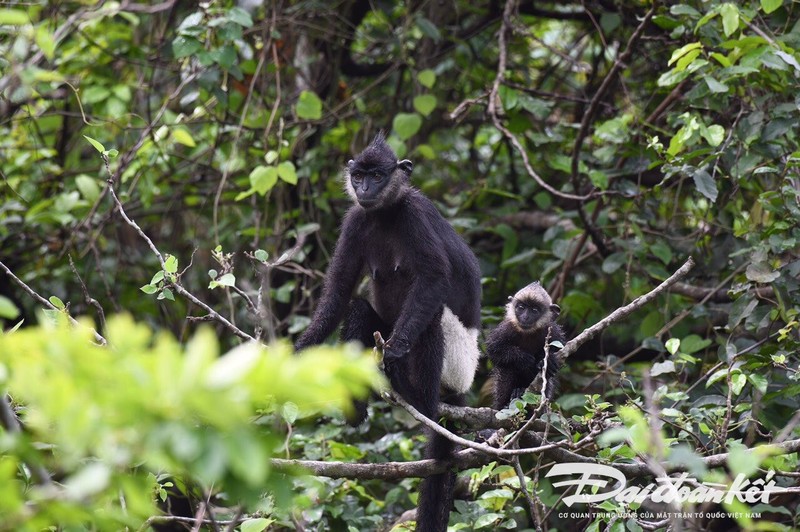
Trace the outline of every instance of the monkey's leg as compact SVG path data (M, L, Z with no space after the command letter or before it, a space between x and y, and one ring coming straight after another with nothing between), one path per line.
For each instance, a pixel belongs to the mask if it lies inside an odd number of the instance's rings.
M356 298L350 304L340 334L341 342L358 341L366 348L375 347L374 332L379 330L384 337L388 337L389 328L381 319L366 299ZM367 400L353 400L354 413L347 416L348 425L359 426L367 417Z
M440 316L436 316L429 327L423 332L416 344L392 371L390 377L393 388L424 415L430 419L437 420L439 403L441 376L444 354L444 337L440 323ZM417 532L442 532L446 530L452 502L455 474L452 470L422 479L420 486L420 493L417 511ZM454 446L450 440L431 431L427 431L428 441L425 451L425 458L446 459L451 458Z

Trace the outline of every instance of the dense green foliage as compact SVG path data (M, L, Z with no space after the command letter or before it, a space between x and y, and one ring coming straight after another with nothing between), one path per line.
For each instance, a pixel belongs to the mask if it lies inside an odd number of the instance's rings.
M253 515L266 520L251 525L365 530L386 527L414 503L416 479L393 481L271 476L268 457L375 462L419 459L420 435L403 411L375 402L368 425L352 430L336 416L319 421L320 401L341 404L374 380L370 364L354 365L348 351L321 350L320 358L289 359L285 343L259 354L252 373L235 366L230 381L213 384L217 352L237 348L243 339L289 340L307 325L347 202L339 179L344 162L382 128L399 155L415 160L413 179L465 238L482 262L485 326L497 324L507 295L538 278L559 301L569 338L656 285L692 256L698 265L671 290L579 350L564 369L550 437L591 438L580 454L620 462L638 457L691 465L694 475L726 483L740 471L755 479L769 468L796 471L797 453L773 457L741 451L763 443L799 438L800 270L800 4L786 0L656 4L628 1L474 3L341 0L334 2L215 2L211 3L55 2L2 3L0 13L0 262L52 304L45 324L33 328L42 305L0 271L0 315L7 333L0 337L0 386L8 390L27 432L13 434L0 428L0 527L54 523L141 526L160 498L156 485L174 481L200 501L212 496L221 519ZM450 521L463 528L585 527L640 530L635 519L593 518L564 523L559 491L538 470L553 461L539 455L522 460L530 490L546 510L532 517L513 467L494 464L470 471L471 483ZM800 524L796 495L761 509L778 528ZM92 335L47 322L66 313L86 318L112 347L91 346ZM49 492L23 463L45 467L64 492ZM729 452L726 469L699 467L699 457ZM483 366L469 401L478 406L487 372ZM778 475L779 484L791 485L797 478ZM124 311L137 319L108 317Z

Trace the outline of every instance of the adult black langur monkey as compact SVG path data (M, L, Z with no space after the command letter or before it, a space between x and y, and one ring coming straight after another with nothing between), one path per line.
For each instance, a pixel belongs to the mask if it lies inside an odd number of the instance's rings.
M477 342L480 319L480 271L477 259L463 240L437 210L431 201L409 184L413 165L409 160L399 161L381 133L369 146L346 166L344 187L355 202L344 217L340 235L325 278L321 297L310 325L295 344L298 350L324 341L345 317L341 337L343 341L356 340L367 346L374 346L373 333L378 330L387 340L383 349L385 371L394 390L427 417L437 419L441 392L451 402L463 404L463 395L471 387L480 354ZM417 531L446 531L452 501L455 472L448 472L424 478L421 483L417 517ZM425 454L427 458L446 459L452 454L455 445L449 440L430 431ZM365 273L369 275L369 299L351 299L355 287Z
M487 355L494 365L493 371L494 383L494 408L499 410L507 407L510 401L521 396L532 382L542 371L545 358L545 343L549 331L551 343L557 341L563 344L565 337L562 329L555 321L560 313L560 307L552 302L550 295L538 282L533 282L510 297L506 307L506 317L488 336L486 342ZM550 346L546 373L547 383L544 393L548 400L553 400L557 386L557 376L560 366L557 355L557 348Z

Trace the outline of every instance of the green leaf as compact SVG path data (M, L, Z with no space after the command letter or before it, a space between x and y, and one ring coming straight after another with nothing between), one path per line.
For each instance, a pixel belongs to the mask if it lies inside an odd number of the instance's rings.
M693 50L698 50L702 49L702 44L698 42L694 42L686 45L678 49L673 52L669 61L668 62L668 66L670 66L681 58L689 52Z
M244 27L249 28L253 26L253 21L249 13L243 9L238 7L234 7L228 12L227 16L228 20L229 20Z
M100 187L97 180L85 174L81 174L75 178L76 187L85 199L90 202L94 202L99 197L100 191Z
M37 27L35 37L36 42L42 52L48 60L52 60L55 55L55 50L56 44L53 35L47 27L43 23Z
M268 527L276 521L274 519L260 518L254 519L249 519L241 523L240 532L262 532Z
M18 309L11 300L4 296L0 295L0 317L5 319L12 320L16 319L20 313Z
M681 341L677 338L671 338L664 344L668 352L673 355L677 352L680 346Z
M163 269L162 270L158 270L154 275L150 282L150 284L155 285L160 282L165 278L165 273Z
M705 81L708 86L710 91L714 93L726 93L729 89L727 85L718 81L714 78L710 76L706 76Z
M25 11L13 9L0 9L0 25L27 25L30 21L29 17Z
M318 96L313 92L303 90L300 95L297 103L295 107L295 111L299 119L313 120L317 120L321 118L322 114L322 102Z
M60 298L56 296L52 296L48 298L49 302L55 307L60 310L65 310L66 306Z
M746 376L742 373L738 373L731 376L731 388L735 396L736 395L740 395L747 381Z
M413 113L399 113L394 117L393 124L393 129L397 134L400 139L404 141L410 138L419 131L422 124L422 118L419 114Z
M724 139L725 130L722 126L716 124L709 126L705 129L701 128L700 132L703 137L712 147L716 147L720 145Z
M116 157L119 153L120 152L116 149L111 149L104 152L104 154L110 158L112 158Z
M672 259L672 252L670 248L666 243L662 242L657 242L650 246L650 251L666 265L670 263Z
M700 335L692 334L687 336L681 341L682 351L687 354L693 354L711 345L712 340L700 337Z
M292 185L296 185L298 181L298 178L294 164L290 161L286 161L281 163L277 166L277 172L280 179Z
M273 166L258 166L252 170L249 176L251 187L259 194L263 196L274 187L278 179L278 169Z
M216 284L223 286L235 286L235 280L236 282L235 276L231 273L227 273L216 279Z
M617 252L608 256L604 261L601 267L602 271L607 274L611 274L618 270L622 265L624 265L627 259L627 255L622 252Z
M428 94L424 94L414 98L413 103L414 108L421 114L427 117L433 110L436 106L437 100L435 96Z
M697 191L707 198L713 203L716 201L718 194L718 190L714 179L705 169L698 169L693 173L693 178Z
M760 261L762 262L754 262L748 265L745 273L748 280L759 283L771 283L780 277L780 272L773 270L767 262Z
M172 137L174 141L180 144L184 145L188 147L195 147L196 144L192 136L187 129L180 127L172 130Z
M172 49L174 57L178 59L190 56L204 49L202 43L193 37L183 36L179 36L172 40Z
M85 135L83 135L96 150L101 153L105 153L106 150L102 144L96 140L92 138Z
M177 272L178 264L178 260L175 256L167 255L164 268L167 273L173 273L173 274Z
M441 34L439 30L433 22L423 16L419 16L416 21L417 26L423 34L429 38L435 41L439 41L441 38Z
M148 284L141 287L140 288L141 291L149 295L151 295L157 292L158 291L158 287L153 285L154 284Z
M422 71L417 74L417 79L419 83L426 87L430 89L434 86L436 80L436 76L433 70L427 69Z
M497 522L505 517L505 515L500 513L484 513L478 517L475 521L474 525L475 529L478 529L491 526Z
M783 4L782 0L760 0L761 7L766 14L769 14L778 9Z
M171 301L175 301L174 296L171 290L165 287L157 297L157 300L161 300L166 299Z
M756 473L764 457L761 453L755 452L740 444L732 446L728 455L727 462L733 475L743 474L746 478Z
M672 360L668 360L658 363L653 363L650 374L654 377L662 374L669 373L675 373L676 369L675 364Z
M257 260L264 262L268 260L269 256L268 252L262 249L259 249L255 251L254 256Z
M721 6L720 14L722 18L724 32L726 37L732 35L739 27L739 9L734 3L726 3Z
M277 160L278 156L278 152L274 150L271 150L266 153L264 157L265 161L268 165L273 163Z

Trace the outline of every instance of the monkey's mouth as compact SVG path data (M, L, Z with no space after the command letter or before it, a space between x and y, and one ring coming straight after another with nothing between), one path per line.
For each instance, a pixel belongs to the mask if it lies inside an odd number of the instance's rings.
M358 198L358 202L360 206L366 209L368 209L376 206L379 202L380 201L376 198Z

